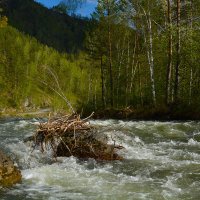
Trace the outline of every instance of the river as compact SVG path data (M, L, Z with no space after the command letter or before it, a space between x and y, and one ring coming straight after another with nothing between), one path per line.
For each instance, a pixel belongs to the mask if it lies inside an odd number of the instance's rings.
M50 153L42 153L38 150L32 151L30 146L23 143L23 138L33 134L36 128L37 119L26 120L20 119L0 120L0 148L4 149L16 162L21 170L23 178L22 183L17 185L10 189L6 189L0 188L0 200L44 199L53 200L57 199L84 200L157 200L200 200L200 122L174 122L140 121L98 120L89 122L97 127L100 132L104 132L110 138L114 138L118 144L123 145L125 148L118 153L124 157L124 161L104 162L96 161L92 159L86 160L81 160L74 157L66 158L58 158L57 162L51 159Z

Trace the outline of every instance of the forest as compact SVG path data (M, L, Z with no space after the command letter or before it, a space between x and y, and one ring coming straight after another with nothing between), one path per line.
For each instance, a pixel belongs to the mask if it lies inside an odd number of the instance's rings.
M6 108L22 109L29 107L34 109L48 107L56 109L69 109L59 94L63 94L71 103L77 111L87 113L94 111L100 116L109 117L152 118L156 116L166 119L170 118L183 119L199 119L200 115L200 53L200 28L200 1L190 0L98 0L98 5L90 20L76 15L70 16L55 9L48 9L32 0L3 0L0 4L1 9L0 40L0 107L2 111Z

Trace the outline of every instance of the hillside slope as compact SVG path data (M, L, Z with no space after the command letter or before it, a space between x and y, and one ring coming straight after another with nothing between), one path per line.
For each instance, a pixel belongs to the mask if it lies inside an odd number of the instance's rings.
M60 109L67 108L65 101L54 91L61 92L52 73L53 72L57 78L63 93L73 105L74 107L78 106L80 102L84 102L88 97L88 89L91 80L88 78L91 70L91 64L85 60L85 56L82 52L77 56L62 54L52 48L42 44L33 38L20 32L11 26L0 28L0 97L0 110L4 108L13 108L22 109L26 107L36 108L39 107L59 107ZM93 69L94 78L98 80L98 73L95 78L95 73L96 69Z
M25 33L30 35L34 37L42 43L54 48L61 52L68 52L72 53L77 52L83 48L83 43L85 36L85 31L87 28L89 23L88 20L84 20L79 18L69 16L46 8L33 0L4 0L0 2L0 7L2 7L4 11L4 14L8 17L10 25Z

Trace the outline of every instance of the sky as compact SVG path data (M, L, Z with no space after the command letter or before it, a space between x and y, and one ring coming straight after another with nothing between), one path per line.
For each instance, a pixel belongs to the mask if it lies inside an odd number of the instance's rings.
M97 0L86 0L86 3L83 4L82 7L77 10L76 14L80 15L79 14L85 17L89 17L92 12L94 11L97 4ZM34 0L40 3L49 8L51 8L53 6L58 5L58 3L62 0Z

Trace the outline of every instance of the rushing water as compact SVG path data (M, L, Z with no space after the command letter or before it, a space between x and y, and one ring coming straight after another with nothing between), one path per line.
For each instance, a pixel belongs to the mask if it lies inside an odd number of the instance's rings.
M85 160L80 160L73 157L67 158L59 158L57 163L51 159L51 155L41 153L37 150L32 152L31 147L23 143L23 138L32 134L36 128L35 123L36 119L30 120L14 120L0 121L0 148L3 148L15 160L22 172L23 179L21 184L19 184L10 189L6 189L0 188L0 199L10 199L14 200L31 199L47 199L51 200L58 199L87 200L101 200L105 199L134 200L160 200L164 199L169 200L179 200L200 199L200 122L183 122L119 121L115 120L97 121L90 121L97 127L99 131L105 133L119 144L123 145L125 149L121 150L120 154L124 157L124 161L104 162L97 162L93 159Z

